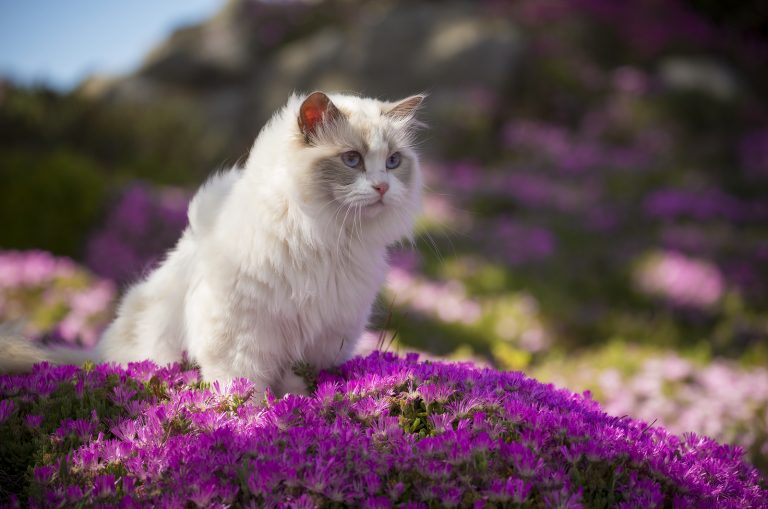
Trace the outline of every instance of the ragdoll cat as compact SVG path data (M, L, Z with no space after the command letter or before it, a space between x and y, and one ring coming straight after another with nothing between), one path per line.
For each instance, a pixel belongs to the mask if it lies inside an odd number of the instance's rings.
M293 96L259 133L244 167L217 174L202 186L189 205L189 226L161 265L127 291L119 306L117 316L105 332L95 351L96 360L124 363L149 359L161 364L180 360L184 353L200 366L203 379L224 381L247 376L262 390L269 386L278 393L303 392L304 383L290 368L301 361L321 370L339 364L350 355L366 325L373 301L387 274L386 247L410 235L420 206L422 182L418 158L414 150L414 134L420 124L413 116L424 98L420 94L395 103L351 96L315 92L307 96ZM5 340L0 345L0 367L14 367L40 360L71 362L76 353L25 346Z

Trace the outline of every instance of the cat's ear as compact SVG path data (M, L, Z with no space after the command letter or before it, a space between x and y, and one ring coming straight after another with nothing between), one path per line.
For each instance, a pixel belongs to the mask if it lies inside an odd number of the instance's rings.
M301 105L299 113L298 122L299 128L307 141L314 135L317 129L321 124L332 120L341 116L340 112L326 94L320 91L316 91L307 96Z
M384 114L385 116L393 118L406 118L413 117L416 112L426 97L426 94L417 94L396 103L387 110Z

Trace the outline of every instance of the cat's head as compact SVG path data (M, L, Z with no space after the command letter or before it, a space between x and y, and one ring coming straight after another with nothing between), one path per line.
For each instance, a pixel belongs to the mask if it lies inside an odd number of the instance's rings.
M353 96L315 92L301 99L296 119L297 141L309 158L307 180L310 199L321 205L322 214L328 214L339 223L354 220L376 228L387 230L391 236L398 237L409 235L420 204L422 182L418 157L414 147L416 131L423 125L414 117L425 96L415 95L399 101L389 102Z

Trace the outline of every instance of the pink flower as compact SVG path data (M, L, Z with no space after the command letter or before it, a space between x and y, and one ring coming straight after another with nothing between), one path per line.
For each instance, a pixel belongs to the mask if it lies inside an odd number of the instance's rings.
M388 288L395 298L397 303L408 306L419 312L434 316L444 321L462 323L468 325L476 323L482 315L482 309L480 303L467 297L463 284L455 279L444 282L434 282L412 274L398 267L393 267L390 271L388 279Z
M707 261L686 256L680 253L672 251L664 251L651 254L641 264L635 274L636 283L641 291L648 294L659 296L676 305L703 308L711 307L721 299L725 289L723 277L715 265Z

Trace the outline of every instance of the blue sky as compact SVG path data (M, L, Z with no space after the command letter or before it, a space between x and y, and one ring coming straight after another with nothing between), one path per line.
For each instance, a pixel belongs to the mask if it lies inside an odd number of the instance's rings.
M0 0L0 76L8 77L20 83L28 84L44 82L63 91L74 87L86 76L93 73L122 73L131 71L140 64L144 55L176 27L206 19L222 6L222 0Z

